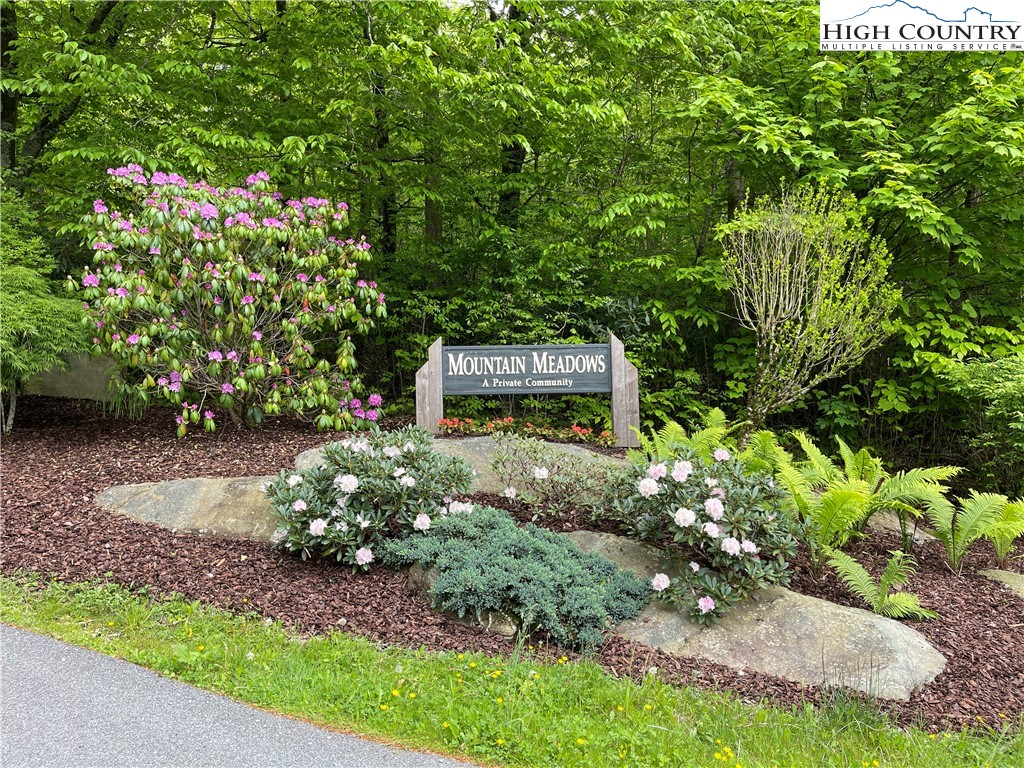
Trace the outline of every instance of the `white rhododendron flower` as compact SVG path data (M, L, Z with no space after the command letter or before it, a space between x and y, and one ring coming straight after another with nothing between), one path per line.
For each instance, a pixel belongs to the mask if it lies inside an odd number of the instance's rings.
M724 512L724 506L721 500L713 497L706 500L704 505L706 513L715 521L721 520Z
M407 470L403 467L398 467L400 468L395 469L393 473L393 477L398 478L405 474Z
M289 487L294 487L297 485L302 483L303 479L301 475L297 474L291 474L287 479L287 483Z
M318 537L322 536L328 525L327 520L321 518L317 518L310 523L309 527L310 533L314 536Z
M389 458L395 458L402 454L402 450L396 446L388 446L383 449L383 454Z
M708 522L703 525L703 530L706 535L713 539L718 537L721 535L722 531L721 527L712 522Z
M474 506L471 502L452 501L449 505L447 509L449 513L453 514L466 513L464 514L472 513Z
M688 527L693 525L696 521L696 515L693 510L686 508L678 508L674 516L674 521L678 527Z
M349 494L357 490L359 484L359 480L356 476L349 474L335 477L334 484L341 492Z
M702 614L706 614L714 610L715 606L714 600L708 596L704 596L698 600L698 607Z
M715 460L720 462L729 460L732 457L729 451L723 448L720 448L715 451L713 455Z
M549 474L549 470L545 467L534 467L533 472L534 478L538 480L543 480L548 478Z
M650 477L646 477L637 482L637 489L641 496L648 498L658 493L660 488L656 480Z
M710 488L715 488L718 484L718 479L711 477L707 477L709 478L705 478L705 484Z
M517 490L513 486L509 486L504 489L503 494L506 498L511 499L515 499L517 495Z
M293 507L295 511L305 511L308 506L306 502L302 499L298 499L293 503Z
M741 552L741 544L735 537L728 537L723 539L720 546L723 551L733 556L739 556Z
M285 529L277 528L273 533L270 538L270 544L275 545L279 544L288 536L288 531Z
M431 523L431 518L426 514L420 513L415 519L412 525L414 529L422 532L429 530Z
M416 485L416 480L411 476L406 474L402 476L399 480L400 485L405 487L410 488Z
M373 561L374 557L372 551L368 548L364 547L357 550L355 554L355 560L358 565L367 565Z
M693 466L691 462L687 461L676 461L673 466L671 476L674 481L682 483L688 479L693 470Z
M699 571L701 566L697 563L692 561L689 564L689 566L694 573L700 572Z
M650 466L647 471L647 476L656 480L664 478L669 473L666 464L658 462L660 463L655 463Z
M741 544L742 550L747 553L751 554L755 554L758 552L758 548L755 543L749 540L743 540Z
M365 529L370 526L370 521L364 518L361 514L357 514L356 519L356 523L359 525L361 529Z
M658 573L652 578L651 583L653 589L657 592L663 591L669 587L671 582L668 576L663 573Z

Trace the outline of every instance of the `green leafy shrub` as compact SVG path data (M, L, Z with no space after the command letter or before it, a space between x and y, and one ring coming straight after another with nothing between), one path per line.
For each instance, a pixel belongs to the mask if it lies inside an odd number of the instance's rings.
M616 504L622 522L634 537L660 548L680 573L672 579L660 573L653 584L664 600L684 607L695 620L705 625L717 619L728 608L762 587L789 583L789 562L796 553L797 538L803 534L803 526L783 508L783 493L770 477L750 472L742 460L732 457L728 449L718 448L709 464L693 453L682 451L670 458L633 465L622 486Z
M480 617L487 611L500 611L516 618L521 632L545 631L560 645L585 649L601 642L604 629L638 615L650 596L650 585L598 555L583 552L566 536L530 525L520 529L506 511L480 507L471 514L446 516L424 534L385 543L383 561L396 568L416 563L425 568L437 568L438 577L430 592L435 607L462 617Z
M529 503L541 513L557 513L576 508L590 508L595 514L607 507L607 490L617 472L615 467L597 457L576 455L549 445L536 439L510 434L497 437L492 467L500 480L506 487L505 496Z
M315 555L332 557L357 569L367 570L375 556L374 550L385 537L427 529L440 517L466 510L472 506L452 498L469 490L473 470L463 460L433 451L431 435L415 426L392 432L376 432L330 444L323 449L321 466L301 471L284 470L267 485L266 493L280 522L273 541L289 551L299 553L304 560Z
M896 619L905 618L921 620L938 618L938 614L921 606L916 595L892 590L907 583L915 569L914 561L902 551L892 551L891 556L877 584L873 580L867 570L851 556L839 550L827 549L827 555L829 563L848 587L857 595L866 602L874 613Z
M12 430L18 396L25 380L55 366L66 365L66 354L88 349L86 333L82 325L83 311L81 301L56 296L57 285L50 279L55 266L41 238L33 232L33 218L25 202L13 189L3 184L0 188L0 316L0 424L5 434Z
M974 463L988 486L1015 495L1024 492L1024 351L996 360L949 364L942 377L951 384L953 391L970 402L974 428L968 442L976 457Z
M321 429L350 429L377 421L380 397L372 394L366 406L352 395L359 389L353 336L367 332L385 312L384 296L374 285L358 278L358 264L369 259L369 243L346 237L347 204L311 197L287 201L271 187L266 172L249 176L246 187L218 188L159 171L147 176L137 164L108 171L132 204L123 211L112 210L100 199L82 221L96 254L93 269L83 273L80 283L93 332L94 350L110 355L124 371L123 396L145 404L158 399L182 408L177 420L179 437L201 420L208 431L215 429L220 410L237 423L254 426L267 414L291 413L310 419Z

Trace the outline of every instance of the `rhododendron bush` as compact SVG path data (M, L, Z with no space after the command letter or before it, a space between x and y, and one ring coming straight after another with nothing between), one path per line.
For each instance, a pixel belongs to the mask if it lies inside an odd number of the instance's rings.
M615 505L631 535L661 549L670 563L669 573L658 573L650 584L660 598L688 610L692 618L703 625L713 622L730 607L762 587L788 584L791 561L802 526L782 508L784 495L771 478L753 473L727 450L720 447L708 463L686 448L672 456L656 458L634 464Z
M368 242L346 236L347 205L320 198L283 199L263 172L249 176L244 187L218 188L203 182L193 183L174 173L145 174L139 165L108 170L129 204L121 211L99 199L84 220L96 258L81 278L95 351L110 355L122 367L122 391L146 404L161 400L180 407L178 435L200 422L212 432L222 414L248 426L258 424L265 414L294 413L312 419L319 429L346 429L378 420L379 395L360 400L353 335L368 332L385 313L385 298L374 283L359 279L358 266L370 259Z
M305 470L284 470L267 484L266 492L279 523L273 542L303 558L323 555L365 571L376 558L377 545L385 538L427 531L437 519L447 515L472 512L473 505L454 498L469 491L473 469L463 460L433 451L431 435L418 427L410 427L391 432L372 431L369 435L350 438L323 448L321 465Z

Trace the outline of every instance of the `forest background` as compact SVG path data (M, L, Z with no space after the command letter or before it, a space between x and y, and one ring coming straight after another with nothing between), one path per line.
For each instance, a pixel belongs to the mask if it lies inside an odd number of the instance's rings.
M738 324L714 229L751 201L777 196L797 181L821 181L853 193L894 256L888 279L902 293L888 341L842 378L832 379L768 422L774 428L799 427L876 447L896 465L968 465L964 482L1019 495L1024 479L1024 52L820 53L817 3L715 2L466 3L305 0L198 2L5 2L0 4L3 74L1 159L8 199L22 200L32 216L19 216L23 236L42 240L58 279L92 260L77 223L98 196L117 201L105 169L129 163L228 185L264 169L287 195L317 194L349 202L353 230L372 241L374 259L365 271L387 293L389 316L358 350L363 377L396 404L408 403L414 372L438 335L449 344L595 342L617 334L640 371L643 420L652 427L670 418L688 422L715 405L742 419L743 395L752 374L754 336ZM593 397L499 404L583 424L601 425L607 407ZM484 413L493 403L465 399L455 405L465 414Z

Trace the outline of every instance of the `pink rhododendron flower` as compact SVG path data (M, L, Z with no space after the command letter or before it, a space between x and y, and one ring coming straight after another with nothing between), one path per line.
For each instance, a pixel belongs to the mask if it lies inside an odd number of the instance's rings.
M723 448L720 448L715 451L713 455L715 460L720 462L729 460L732 457L729 451Z
M111 251L116 247L113 244L102 242L98 242L93 244L93 250Z
M652 578L651 583L652 588L657 592L663 591L669 587L671 583L670 579L665 573L658 573Z
M371 394L368 398L368 404L372 407L379 407L382 403L382 396L378 394Z
M133 345L138 344L140 338L138 334L130 334L126 340L127 343Z
M412 525L413 528L421 532L429 529L431 524L431 520L429 516L425 514L418 514Z
M713 522L706 522L702 528L706 535L713 539L718 538L722 532L722 528Z
M328 524L324 518L317 518L310 523L309 528L311 534L317 537L322 536L326 529Z
M758 548L754 542L746 539L742 541L741 546L743 551L750 554L755 554L758 552Z
M726 495L725 489L721 487L716 487L711 490L711 495L720 499L725 499Z
M103 200L102 199L98 199L93 202L94 213L99 214L107 213L108 209Z
M235 350L231 350L226 354L226 359L233 362L237 362L238 358L238 354Z
M715 609L715 602L710 596L704 596L698 600L697 606L702 614L707 614Z
M221 385L221 392L225 394L233 394L235 390L231 383L226 382Z
M298 499L293 503L293 507L295 511L305 511L308 506L306 502L302 499Z
M208 361L223 361L223 356L221 352L216 350L208 351Z
M212 410L208 410L204 412L204 419L213 420L215 417L215 412L211 411Z
M83 278L82 283L84 287L98 287L99 283L99 275L92 273L87 273Z
M253 339L258 341L262 340L263 336L261 332L259 331L253 331L251 335Z

